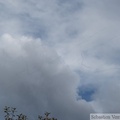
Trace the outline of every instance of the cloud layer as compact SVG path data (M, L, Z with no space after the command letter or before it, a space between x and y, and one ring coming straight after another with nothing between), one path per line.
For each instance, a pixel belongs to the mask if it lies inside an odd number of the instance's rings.
M120 59L119 55L120 49L119 45L120 43L119 37L120 29L119 3L120 4L119 0L104 0L98 1L94 0L88 1L90 0L51 0L53 1L45 0L28 0L25 1L21 0L3 0L5 1L0 0L0 66L0 94L1 102L0 106L9 105L17 106L22 111L28 114L31 118L38 114L47 110L54 114L58 119L65 120L80 120L78 119L89 120L89 114L95 111L98 112L119 112L120 108L118 105L120 99L119 90L120 81L119 83L120 75L119 76L120 68ZM84 91L87 99L88 95L92 101L88 101L80 94L80 91ZM92 94L89 93L92 89ZM33 116L30 114L33 113ZM28 109L30 113L29 115Z
M78 119L81 117L84 119L88 119L90 110L92 110L91 106L89 104L84 101L76 101L76 97L77 95L76 91L79 81L78 77L75 73L71 71L69 67L65 65L55 51L43 44L40 39L35 39L24 37L19 38L15 38L8 34L4 34L1 38L0 45L0 52L1 50L0 57L2 58L0 64L1 87L0 88L1 102L1 106L6 105L10 105L17 106L18 108L22 110L29 115L33 112L33 115L39 114L47 110L52 112L56 117L57 115L59 119ZM87 117L83 115L84 111L85 111L88 116Z

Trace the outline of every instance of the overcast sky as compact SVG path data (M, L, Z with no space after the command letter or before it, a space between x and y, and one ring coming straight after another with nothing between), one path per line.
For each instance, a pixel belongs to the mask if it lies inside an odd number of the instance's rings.
M119 113L120 109L120 67L120 0L0 0L0 110L2 115L3 106L17 107L18 112L22 112L27 115L29 119L36 120L38 114L42 114L46 111L51 112L51 116L58 118L58 120L89 120L89 114L96 112Z

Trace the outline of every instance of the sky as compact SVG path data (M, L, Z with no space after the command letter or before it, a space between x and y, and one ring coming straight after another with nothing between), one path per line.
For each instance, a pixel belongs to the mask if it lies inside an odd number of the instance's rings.
M39 114L44 114L45 111L51 112L51 116L58 118L58 120L89 120L90 113L119 113L120 109L119 103L120 99L120 54L120 6L120 0L0 0L0 109L1 107L0 114L3 115L2 109L6 106L15 107L21 112L27 115L30 120L35 120Z

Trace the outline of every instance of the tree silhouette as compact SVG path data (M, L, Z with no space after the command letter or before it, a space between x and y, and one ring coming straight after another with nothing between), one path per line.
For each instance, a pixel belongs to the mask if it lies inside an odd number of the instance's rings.
M28 119L26 115L22 114L22 113L17 115L14 113L18 112L16 110L16 108L10 107L5 106L4 110L5 116L4 115L5 120L27 120ZM49 117L50 113L49 112L45 112L45 114L44 115L46 116L44 116L38 115L38 120L58 120L56 118L52 117L53 118Z
M57 119L53 117L54 118L49 118L50 113L49 112L45 112L45 117L38 115L38 119L41 120L57 120Z

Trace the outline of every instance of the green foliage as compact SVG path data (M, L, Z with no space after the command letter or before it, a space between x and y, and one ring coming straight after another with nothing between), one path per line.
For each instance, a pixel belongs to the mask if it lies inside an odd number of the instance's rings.
M4 115L5 120L27 120L27 116L21 113L22 114L17 115L14 113L18 112L16 110L16 108L9 107L5 106L4 110L5 116ZM49 117L50 113L49 112L45 112L45 116L38 115L38 120L57 120L57 119L53 117L54 118L51 118Z

